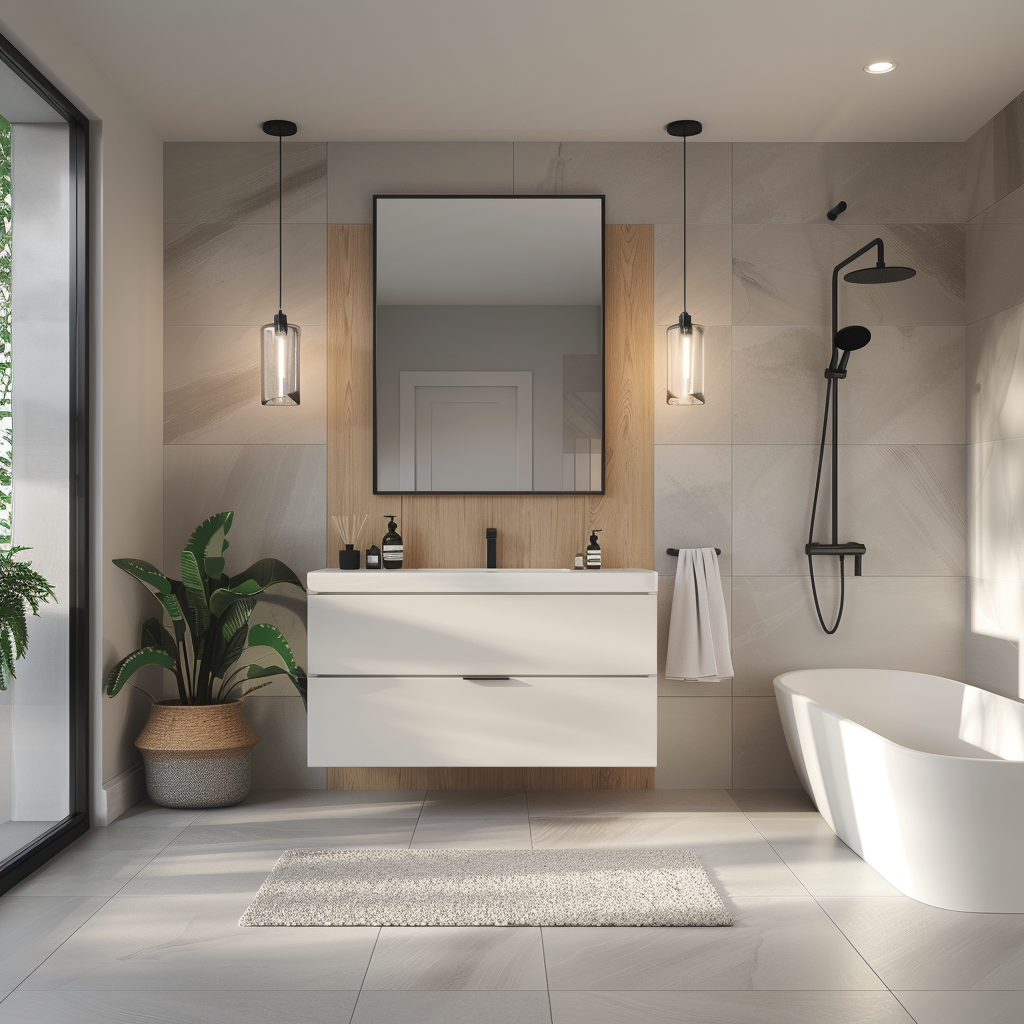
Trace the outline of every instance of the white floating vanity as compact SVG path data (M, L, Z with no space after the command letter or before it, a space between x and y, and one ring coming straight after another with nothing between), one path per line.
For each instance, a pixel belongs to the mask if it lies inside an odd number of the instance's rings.
M656 765L656 628L657 574L647 570L446 570L346 571L326 569L308 573L308 761L311 766L358 767L643 767Z

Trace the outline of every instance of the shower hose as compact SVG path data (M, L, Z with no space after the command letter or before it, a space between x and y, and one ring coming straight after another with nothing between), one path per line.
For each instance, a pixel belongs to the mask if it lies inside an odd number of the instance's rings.
M836 431L838 427L838 379L828 378L827 385L823 426L808 538L808 545L812 544L818 502L829 418L830 403L833 407L833 457L832 474L833 523L835 527L836 504L838 499ZM807 555L812 593L817 617L824 632L828 635L834 634L838 628L843 614L845 598L845 556L840 555L840 599L838 613L834 624L830 629L826 624L822 613L814 575L813 555L808 551Z

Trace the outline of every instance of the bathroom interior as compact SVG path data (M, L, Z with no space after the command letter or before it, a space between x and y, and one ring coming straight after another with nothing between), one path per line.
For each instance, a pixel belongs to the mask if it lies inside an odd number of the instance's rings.
M1024 660L1024 76L1018 56L1024 12L1005 0L832 9L801 0L765 4L497 5L186 1L140 10L128 0L4 0L0 5L0 116L6 119L0 307L0 548L19 547L55 592L28 621L29 649L0 698L0 1021L326 1022L1008 1024L1024 1021ZM690 851L719 919L675 921L425 921L261 917L288 850L384 858L426 851L517 857L610 857L624 872ZM252 613L283 661L234 707L252 737L233 797L179 800L182 776L223 751L184 761L146 747L158 707L188 690L190 649L155 654L133 680L116 675L165 601L137 566L185 579L184 552L212 521L197 567L226 592L268 558L282 566Z

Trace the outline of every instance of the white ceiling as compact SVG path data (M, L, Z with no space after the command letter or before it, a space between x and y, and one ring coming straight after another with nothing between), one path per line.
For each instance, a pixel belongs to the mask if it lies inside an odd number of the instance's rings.
M936 141L965 139L1024 88L1024 1L1015 0L522 0L38 0L54 13L167 140L244 140L261 138L259 124L270 117L296 120L303 140L661 140L665 122L682 117L700 118L708 141ZM894 59L900 66L889 75L866 75L865 63Z

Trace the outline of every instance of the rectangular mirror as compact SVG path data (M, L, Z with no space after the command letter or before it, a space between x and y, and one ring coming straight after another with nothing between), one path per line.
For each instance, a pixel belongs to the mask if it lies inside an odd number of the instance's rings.
M374 493L520 493L603 492L604 408L604 196L374 196L375 321L375 432Z

